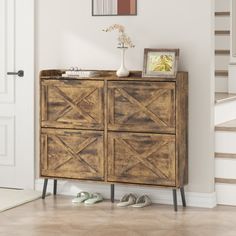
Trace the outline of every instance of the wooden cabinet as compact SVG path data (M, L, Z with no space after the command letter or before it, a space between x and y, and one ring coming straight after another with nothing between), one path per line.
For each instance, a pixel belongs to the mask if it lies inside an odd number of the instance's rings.
M47 129L43 128L41 131L41 173L43 176L63 178L83 179L92 180L104 180L104 139L103 132L99 131L85 131L75 130L53 129Z
M44 80L41 84L41 110L42 118L41 123L43 127L64 128L85 128L97 130L103 130L104 126L104 104L103 95L104 81L88 81L72 80L68 81L64 80Z
M177 78L142 78L140 72L133 72L130 77L120 79L116 77L114 72L108 71L101 71L101 77L84 79L62 78L63 71L52 70L41 72L40 80L41 86L41 162L40 173L43 178L62 178L97 181L114 184L136 184L175 188L182 188L188 181L187 141L188 131L188 75L184 72L178 73Z
M166 135L141 133L130 133L108 132L108 181L127 183L145 184L149 185L170 186L174 187L176 184L175 180L176 172L175 168L176 164L175 155L175 135Z
M175 83L173 82L165 83L167 82L144 82L126 81L124 82L120 81L112 82L108 81L108 109L109 113L108 120L108 130L119 131L149 132L160 133L168 133L175 134Z

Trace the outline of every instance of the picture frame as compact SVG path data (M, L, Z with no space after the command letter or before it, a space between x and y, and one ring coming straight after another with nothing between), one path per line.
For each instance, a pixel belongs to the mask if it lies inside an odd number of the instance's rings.
M137 16L137 0L91 0L92 2L92 16Z
M178 49L160 49L148 48L144 49L144 61L142 77L154 77L175 78L177 74L178 68L179 54L180 50Z

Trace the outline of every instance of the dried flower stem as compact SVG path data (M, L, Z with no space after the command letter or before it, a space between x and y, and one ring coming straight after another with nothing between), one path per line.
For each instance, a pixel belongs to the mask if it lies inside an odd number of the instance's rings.
M105 29L102 30L105 32L111 32L117 30L119 34L118 39L118 47L123 48L129 47L130 48L134 48L135 46L132 42L131 38L125 33L125 27L121 25L117 24L115 24Z

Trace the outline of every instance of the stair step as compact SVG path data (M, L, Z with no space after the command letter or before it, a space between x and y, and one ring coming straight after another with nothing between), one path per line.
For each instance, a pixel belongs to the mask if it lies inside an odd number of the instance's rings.
M215 5L215 12L224 12L222 11L227 12L225 11L229 12L231 8L231 1L229 0L216 0L214 1Z
M224 93L220 92L222 93L215 93L216 97L215 98L215 125L221 124L228 121L236 119L236 97L235 95L231 96L230 97L228 93ZM235 152L236 154L236 151Z
M235 172L236 166L236 160L234 159L227 159L217 158L215 161L215 178L230 179L236 179L236 170Z
M230 16L230 12L228 11L224 11L220 12L215 12L215 16Z
M215 92L218 93L227 93L229 91L228 86L228 77L226 76L216 76L215 79Z
M230 159L236 159L236 154L230 153L215 153L215 158L219 158Z
M232 153L232 154L236 153L236 147L235 143L236 137L236 132L231 132L225 131L219 130L221 131L216 130L215 135L215 153ZM235 161L235 159L231 158L232 159L222 158L215 158L216 160L214 161L224 161L222 160L231 161ZM219 177L223 177L221 176L216 176ZM236 170L235 173L236 175ZM236 176L235 177L236 179Z
M236 184L236 179L232 179L220 178L215 178L215 183L230 184Z
M215 92L218 93L227 93L228 91L228 77L226 76L216 76L215 79Z
M217 184L216 182L215 189L216 187L217 199L217 203L221 205L225 205L236 206L236 197L235 199L236 193L236 185L232 184L223 184L221 183Z
M222 50L215 50L215 55L230 55L230 50L226 50L220 49Z
M223 54L219 55L220 54L216 55L215 56L215 68L216 72L220 71L220 73L222 73L226 75L228 75L228 71L230 60L230 55ZM218 77L220 76L215 76Z
M215 76L220 76L227 77L228 75L228 71L226 70L216 70L215 72Z
M223 49L230 49L230 38L227 34L226 36L216 36L215 39L215 49L220 49L218 50Z
M215 33L215 35L230 35L230 30L216 30Z
M217 131L221 131L232 132L236 132L236 119L234 120L232 120L216 126L215 129Z
M216 104L230 101L236 100L236 94L227 93L223 93L221 92L219 93L215 93L215 102Z

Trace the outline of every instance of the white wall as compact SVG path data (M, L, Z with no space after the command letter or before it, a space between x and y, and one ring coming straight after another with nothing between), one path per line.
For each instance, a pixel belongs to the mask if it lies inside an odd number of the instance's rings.
M147 47L160 48L181 48L180 70L189 71L190 86L189 97L189 192L210 193L214 191L214 134L213 109L214 105L213 94L214 85L213 81L214 41L212 32L213 28L213 1L199 0L138 0L138 16L126 17L91 17L91 0L41 0L37 1L36 50L37 72L42 69L53 68L66 68L77 65L81 68L104 69L115 69L119 68L120 57L119 52L116 48L116 33L102 33L103 28L112 24L117 23L125 25L129 34L136 45L135 49L129 49L127 56L127 65L129 69L142 69L143 57L143 49Z

